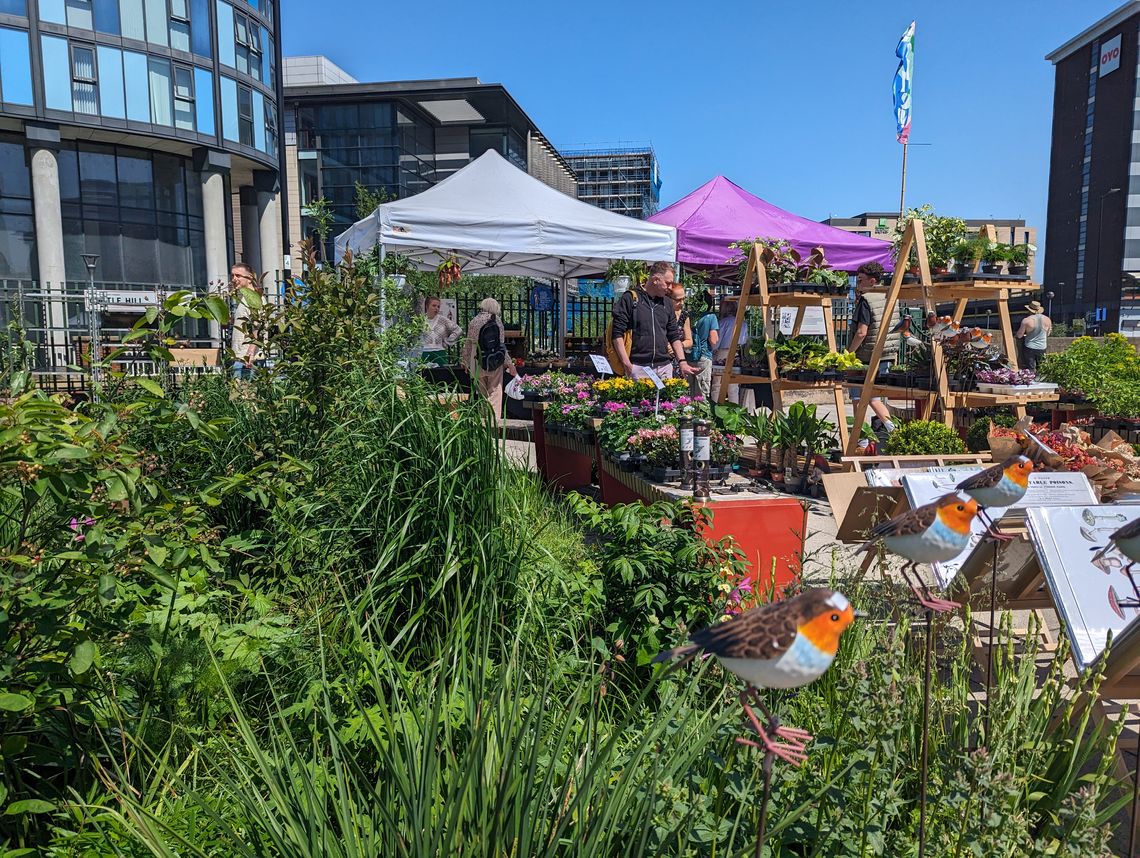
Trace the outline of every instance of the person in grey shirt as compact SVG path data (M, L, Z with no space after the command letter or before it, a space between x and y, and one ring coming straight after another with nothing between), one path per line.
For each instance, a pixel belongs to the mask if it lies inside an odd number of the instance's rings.
M1051 319L1045 314L1043 306L1038 301L1032 301L1026 305L1026 309L1029 314L1022 322L1015 336L1022 340L1022 368L1036 371L1039 362L1046 352L1048 337L1052 329Z

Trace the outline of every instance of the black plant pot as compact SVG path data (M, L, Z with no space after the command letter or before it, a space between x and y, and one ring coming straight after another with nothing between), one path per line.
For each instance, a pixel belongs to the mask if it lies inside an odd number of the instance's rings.
M908 272L904 274L902 282L905 284L913 284L918 283L920 279L919 275Z
M964 277L970 277L974 272L974 263L964 264L966 263L960 263L955 265L955 274Z
M1009 275L1014 276L1023 277L1027 276L1028 266L1026 265L1017 265L1009 264L1008 271Z
M1001 275L1001 262L995 262L993 263L983 263L982 268L982 273L990 275Z
M679 468L668 468L643 464L641 467L641 473L650 480L654 482L664 483L669 482L678 482L681 477L681 472Z
M551 398L546 394L534 391L526 391L523 395L524 401L535 402L540 402L547 401Z

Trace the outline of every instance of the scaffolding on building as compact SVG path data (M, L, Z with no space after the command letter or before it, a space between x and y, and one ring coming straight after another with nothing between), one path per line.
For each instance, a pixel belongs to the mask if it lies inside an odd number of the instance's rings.
M562 151L563 156L571 165L578 178L578 199L604 209L643 220L656 213L659 207L661 182L660 169L653 147L646 145L571 149Z

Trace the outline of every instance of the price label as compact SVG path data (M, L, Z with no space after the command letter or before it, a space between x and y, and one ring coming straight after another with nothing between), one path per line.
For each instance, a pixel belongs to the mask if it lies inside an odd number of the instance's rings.
M658 391L663 390L665 386L664 383L653 368L649 367L637 367L638 371L645 377L652 381Z
M708 435L694 438L694 460L700 462L709 462L711 457L711 439Z
M589 356L596 370L600 373L613 375L615 374L610 363L606 357L601 355L591 354Z
M694 448L694 430L690 427L681 429L679 435L681 452L693 452Z

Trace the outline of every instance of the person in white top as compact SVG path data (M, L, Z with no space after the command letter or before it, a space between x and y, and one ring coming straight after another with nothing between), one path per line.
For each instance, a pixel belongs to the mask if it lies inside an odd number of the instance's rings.
M441 366L449 364L447 349L458 341L462 332L460 326L446 315L440 312L441 303L439 297L428 297L425 302L426 330L421 341L421 356L424 361Z
M231 267L230 278L230 293L235 306L231 326L231 349L234 355L232 367L234 378L240 380L252 379L255 367L265 366L264 361L250 329L251 306L242 298L241 289L246 288L263 295L259 278L251 266L240 261Z

